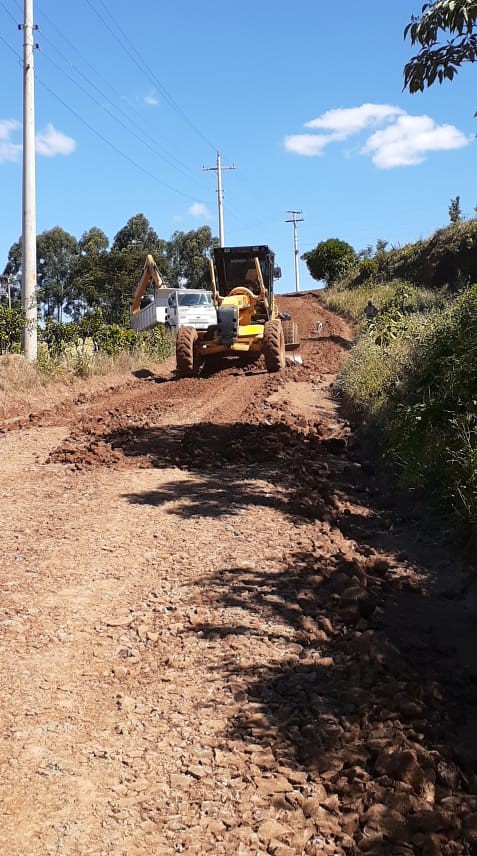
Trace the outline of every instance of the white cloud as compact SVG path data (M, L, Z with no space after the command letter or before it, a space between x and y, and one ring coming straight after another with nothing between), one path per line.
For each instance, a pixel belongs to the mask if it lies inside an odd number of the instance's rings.
M20 129L20 122L16 120L12 119L7 120L0 120L0 140L9 140L11 135L12 131Z
M156 94L156 90L154 89L144 97L144 103L145 103L150 106L157 106L159 103L159 101Z
M44 130L36 135L36 149L37 153L46 157L54 157L58 155L68 156L76 149L76 144L75 140L59 131L55 129L53 125L49 123Z
M11 136L13 131L18 130L21 126L17 120L9 119L4 120L0 120L0 163L9 162L17 162L20 157L22 149L22 145L11 141Z
M338 108L330 110L315 119L305 123L305 127L313 129L319 129L327 131L337 140L344 139L368 127L382 123L405 113L402 109L395 106L366 103L358 107L348 108Z
M195 202L188 210L193 217L201 217L210 218L211 216L209 211L205 204L199 202Z
M415 116L405 115L399 117L395 123L390 126L371 135L362 149L362 154L371 154L373 163L380 169L388 169L400 166L410 166L422 163L429 152L451 150L461 148L470 143L470 138L467 137L453 125L438 125L428 116Z
M286 150L304 156L318 156L323 154L323 150L328 144L336 139L333 135L323 135L301 134L299 135L293 135L285 137L285 146Z
M0 163L9 162L18 162L21 154L22 148L22 144L15 144L10 142L6 142L0 141Z
M438 125L428 116L411 116L402 109L392 105L366 103L358 107L333 109L306 123L305 127L326 132L321 134L298 134L285 137L284 144L286 150L302 156L310 157L323 155L325 147L331 143L345 140L373 126L386 124L385 128L377 130L370 135L359 153L371 156L372 161L377 168L382 169L415 165L424 161L427 154L432 151L442 151L460 148L470 143L471 138L467 137L453 125Z

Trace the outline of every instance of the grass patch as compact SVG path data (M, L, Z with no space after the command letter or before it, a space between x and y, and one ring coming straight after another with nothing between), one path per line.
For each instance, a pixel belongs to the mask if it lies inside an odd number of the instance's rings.
M473 287L441 309L407 316L403 313L383 313L380 319L361 334L338 380L338 387L349 404L360 416L365 426L379 432L386 455L402 485L411 490L422 489L435 507L458 516L470 526L475 539L477 529L477 285Z
M351 288L346 278L328 290L324 288L320 295L329 309L357 321L361 321L364 327L366 322L363 315L364 309L370 299L380 312L387 312L391 306L397 306L404 314L425 313L444 308L449 298L445 290L435 291L429 289L417 288L407 281L396 279L384 284L377 284L369 280L362 286Z

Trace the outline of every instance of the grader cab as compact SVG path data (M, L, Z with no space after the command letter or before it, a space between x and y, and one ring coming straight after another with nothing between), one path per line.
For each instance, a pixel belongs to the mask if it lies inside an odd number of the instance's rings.
M210 265L212 293L217 315L217 324L211 325L204 333L185 326L178 331L176 342L177 373L181 377L197 376L203 363L211 358L220 356L241 358L242 362L253 362L263 354L267 370L271 372L279 371L285 367L285 350L298 348L298 336L296 326L293 321L281 321L277 314L273 293L273 283L282 273L274 264L274 254L267 245L240 247L219 247L214 249Z

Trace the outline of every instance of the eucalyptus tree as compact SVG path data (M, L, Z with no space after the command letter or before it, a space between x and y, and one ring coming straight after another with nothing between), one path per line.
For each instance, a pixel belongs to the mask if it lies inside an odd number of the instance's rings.
M218 245L218 239L213 236L209 226L204 225L196 230L192 230L187 232L177 231L172 235L168 243L166 252L170 267L169 278L171 287L210 288L209 260L213 247Z
M57 225L52 229L42 232L37 238L37 277L40 301L43 305L45 316L55 317L60 324L63 320L63 313L72 297L72 270L74 261L78 255L79 251L77 239Z

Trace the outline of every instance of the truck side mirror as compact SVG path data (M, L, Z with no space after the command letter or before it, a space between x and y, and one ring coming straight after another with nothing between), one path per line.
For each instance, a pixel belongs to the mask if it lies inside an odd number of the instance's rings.
M275 266L273 270L273 277L274 279L278 279L281 278L282 274L281 269L279 266Z

